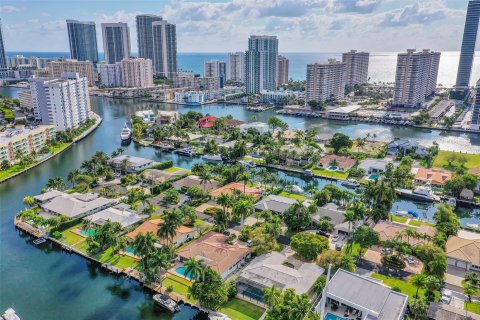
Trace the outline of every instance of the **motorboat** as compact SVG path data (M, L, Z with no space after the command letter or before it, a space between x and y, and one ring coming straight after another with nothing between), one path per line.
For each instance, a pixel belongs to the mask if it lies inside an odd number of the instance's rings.
M219 154L206 154L201 157L202 159L208 162L217 162L222 161L222 156Z
M152 297L156 305L165 310L169 312L173 313L180 310L180 309L177 303L167 295L161 294L156 294Z
M404 217L408 217L409 215L407 211L399 210L397 212L396 210L394 214L395 216Z
M122 142L127 142L131 140L132 136L132 131L128 125L126 122L122 130L120 135Z
M167 143L162 142L156 145L156 146L162 150L165 151L171 151L175 150L175 147Z
M292 185L291 188L291 192L297 194L302 194L304 193L304 189L297 185Z
M303 174L308 177L314 176L313 175L313 174L312 170L306 169L308 170L304 170Z
M433 192L430 187L424 186L419 186L413 190L405 189L397 189L396 191L401 195L405 197L414 199L416 200L429 202L440 201L440 197L439 197L433 193Z
M343 181L342 180L341 184L346 187L356 188L360 186L360 183L357 181L353 179L348 179Z
M20 319L13 308L9 308L3 313L5 314L1 315L0 319L5 320L20 320Z
M254 168L257 166L252 162L254 161L248 161L242 160L238 162L240 163L246 166L247 167Z
M466 223L466 227L473 229L475 229L480 230L480 225L475 223Z
M175 151L177 154L191 157L195 154L192 149L191 147L186 147L188 148L179 149Z

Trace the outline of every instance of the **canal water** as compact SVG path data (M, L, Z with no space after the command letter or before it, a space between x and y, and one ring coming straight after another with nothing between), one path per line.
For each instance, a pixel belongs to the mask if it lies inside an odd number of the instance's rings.
M92 97L92 109L104 119L102 125L91 135L68 150L28 172L0 185L0 311L12 306L22 319L176 319L192 319L197 311L185 306L174 316L167 315L158 311L153 307L149 293L145 292L136 282L114 277L93 267L83 258L63 252L48 244L39 248L33 245L30 238L19 234L14 228L13 216L24 207L22 200L24 196L38 194L50 177L58 176L65 178L69 171L80 166L81 162L91 157L96 151L101 150L109 154L120 146L119 134L126 119L136 111L151 108L186 111L191 109L217 116L231 115L237 119L250 121L254 115L261 121L265 121L273 112L256 113L249 112L240 106L209 105L202 107L188 107L137 101ZM367 133L377 133L377 139L387 140L397 137L414 139L426 145L436 140L443 149L460 150L467 150L480 153L480 136L471 134L445 133L438 131L391 127L374 124L362 124L281 116L293 128L315 128L320 132L343 132L353 136L363 136ZM158 151L152 148L139 146L131 143L124 153L164 161L172 158L176 166L188 168L201 159L190 159ZM394 205L393 210L414 209L430 218L436 208L413 203L409 201L399 200ZM300 177L280 173L281 178L304 187L307 182ZM0 93L9 96L16 97L20 89L10 88L0 88ZM478 217L465 213L462 217L462 223L479 221ZM320 190L329 181L317 180L316 184Z

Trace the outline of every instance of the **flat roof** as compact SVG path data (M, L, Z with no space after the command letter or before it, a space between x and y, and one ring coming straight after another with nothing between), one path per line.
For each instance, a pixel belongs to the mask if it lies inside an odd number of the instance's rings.
M14 128L5 130L5 131L0 133L0 145L8 144L8 143L22 139L30 135L34 135L43 132L48 129L53 129L56 127L53 125L39 125L32 128L30 128L23 126L18 126Z

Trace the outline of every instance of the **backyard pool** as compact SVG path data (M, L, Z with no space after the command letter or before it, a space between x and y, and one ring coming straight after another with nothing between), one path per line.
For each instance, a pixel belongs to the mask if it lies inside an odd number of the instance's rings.
M369 176L369 179L372 180L376 180L380 177L379 176L378 174L373 174Z
M91 237L96 235L96 230L91 228L87 229L84 229L80 230L80 233L83 235L87 237Z
M189 279L190 279L190 276L186 274L186 267L184 266L180 266L175 269L178 274L183 276Z
M334 315L330 313L327 313L324 319L325 320L348 320L348 319Z
M136 254L133 248L129 247L128 247L124 249L125 252L131 255L137 256L136 255Z
M333 171L337 171L338 169L338 167L336 166L330 166L329 165L328 170Z

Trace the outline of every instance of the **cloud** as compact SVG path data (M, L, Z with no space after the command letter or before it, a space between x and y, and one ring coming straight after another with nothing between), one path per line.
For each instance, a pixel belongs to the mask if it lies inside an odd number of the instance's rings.
M9 13L16 12L20 10L19 8L14 6L7 5L5 6L0 6L0 13Z
M135 18L137 14L141 14L143 13L139 11L133 12L127 12L124 10L120 10L115 12L111 15L109 15L102 13L98 13L96 14L97 18L96 21L102 23L108 23L123 22L129 24L130 27L134 27L136 22L135 23Z
M39 30L40 32L45 33L49 33L53 32L64 31L66 32L66 24L65 20L57 20L53 21L49 21L40 25Z
M417 3L407 6L402 9L393 10L393 11L385 13L384 17L379 24L380 27L405 27L410 25L425 24L429 24L435 21L442 20L455 11L447 8L442 1L429 1L421 5Z
M382 0L331 0L327 2L327 6L335 12L342 13L340 12L349 13L354 13L365 14L372 13L380 4Z

